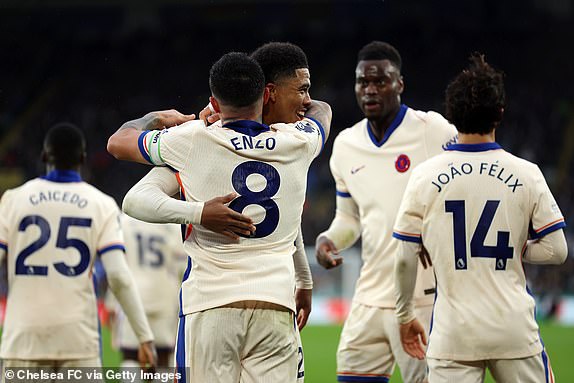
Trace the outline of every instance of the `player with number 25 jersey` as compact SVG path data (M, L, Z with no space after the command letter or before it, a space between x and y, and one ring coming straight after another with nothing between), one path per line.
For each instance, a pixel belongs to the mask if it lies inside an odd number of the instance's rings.
M220 127L205 127L202 121L191 121L179 126L165 130L144 132L140 137L140 149L144 158L156 165L166 164L179 172L185 199L189 201L202 201L234 191L240 195L228 206L251 217L256 225L254 237L234 241L196 225L184 244L184 248L191 257L191 269L182 285L182 315L245 300L256 300L274 303L295 311L294 295L294 271L292 257L305 197L307 169L314 158L320 153L325 139L323 128L317 121L307 118L297 123L267 125L245 120L232 122Z
M34 179L17 188L5 192L0 203L0 251L0 256L7 253L9 291L1 347L1 358L6 359L31 360L98 359L100 354L97 308L92 273L92 267L96 256L123 257L123 238L119 223L119 209L113 199L81 180L79 173L68 170L54 170L43 177ZM136 314L143 322L136 330L140 341L153 339L138 299L132 303L137 306Z

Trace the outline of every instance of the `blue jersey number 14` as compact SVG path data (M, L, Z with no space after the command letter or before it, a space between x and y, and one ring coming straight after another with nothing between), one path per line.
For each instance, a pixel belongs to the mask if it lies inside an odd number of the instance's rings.
M497 231L497 246L488 246L483 244L490 228L500 201L489 200L484 207L477 226L475 230L470 243L471 257L494 258L496 261L495 266L495 270L505 270L507 261L513 257L513 248L509 246L509 231ZM465 204L465 200L453 200L451 201L445 201L445 212L453 214L453 228L455 263L455 270L467 270L467 264L466 222Z

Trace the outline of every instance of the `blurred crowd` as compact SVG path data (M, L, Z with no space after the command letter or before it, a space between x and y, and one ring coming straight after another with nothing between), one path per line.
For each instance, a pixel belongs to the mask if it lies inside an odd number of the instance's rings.
M174 108L186 113L199 112L209 100L208 72L211 65L222 53L233 50L250 52L266 41L290 41L301 46L308 55L312 80L311 96L331 103L334 112L331 139L309 172L308 191L303 220L305 244L312 245L317 234L326 229L334 214L335 191L328 164L333 137L362 118L354 93L354 74L357 50L371 40L388 41L398 48L403 58L404 103L415 109L444 112L443 97L446 84L464 65L469 54L474 51L486 53L489 62L506 72L508 108L497 138L504 148L540 165L569 224L574 221L574 101L572 61L574 53L563 41L573 41L574 6L570 2L529 0L498 2L490 0L468 4L447 0L439 6L412 1L391 2L375 1L243 1L179 1L153 2L147 5L121 1L116 5L91 3L63 6L48 0L44 5L33 7L10 1L0 7L0 74L0 191L41 174L43 168L38 158L44 132L56 122L69 121L78 125L87 134L89 154L83 177L121 203L123 195L149 169L144 166L116 161L105 150L107 138L125 121L139 117L151 110ZM527 267L534 293L574 292L574 257L570 256L566 264L559 267ZM569 242L573 243L574 229L567 227ZM385 189L374 191L384 203Z

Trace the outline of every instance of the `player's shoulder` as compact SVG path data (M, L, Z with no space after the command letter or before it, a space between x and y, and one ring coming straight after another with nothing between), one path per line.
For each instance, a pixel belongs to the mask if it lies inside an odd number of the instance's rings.
M516 167L526 170L522 173L536 177L543 176L542 172L537 164L528 160L518 156L505 150L503 150L501 154L505 156L514 163Z
M117 204L114 198L99 189L93 185L84 181L78 184L80 184L83 189L90 195L91 199L96 201L100 204L108 208L112 208L117 209Z
M352 143L356 142L356 137L363 134L365 129L367 125L367 120L368 119L364 118L351 126L344 129L339 132L335 138L334 145L339 145L347 143L347 142Z
M440 129L449 132L456 133L456 128L441 114L437 112L433 111L424 111L412 109L408 108L413 111L412 112L413 117L423 122L427 128Z

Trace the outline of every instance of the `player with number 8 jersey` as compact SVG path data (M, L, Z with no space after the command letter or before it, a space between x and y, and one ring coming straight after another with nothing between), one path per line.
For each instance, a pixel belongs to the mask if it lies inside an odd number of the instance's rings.
M205 127L202 121L192 121L166 130L143 132L140 138L142 155L156 165L168 165L178 171L186 201L205 201L213 196L234 191L240 195L228 206L251 217L256 225L256 231L252 237L234 241L196 225L184 244L184 248L191 257L192 268L188 278L183 282L182 309L185 314L244 300L262 300L282 305L295 311L293 289L277 289L270 286L292 286L294 279L293 260L294 242L300 222L306 187L306 169L322 149L325 138L322 125L310 118L297 123L265 125L246 120L225 124L221 127ZM233 270L234 278L227 273L226 278L220 278L227 270Z

